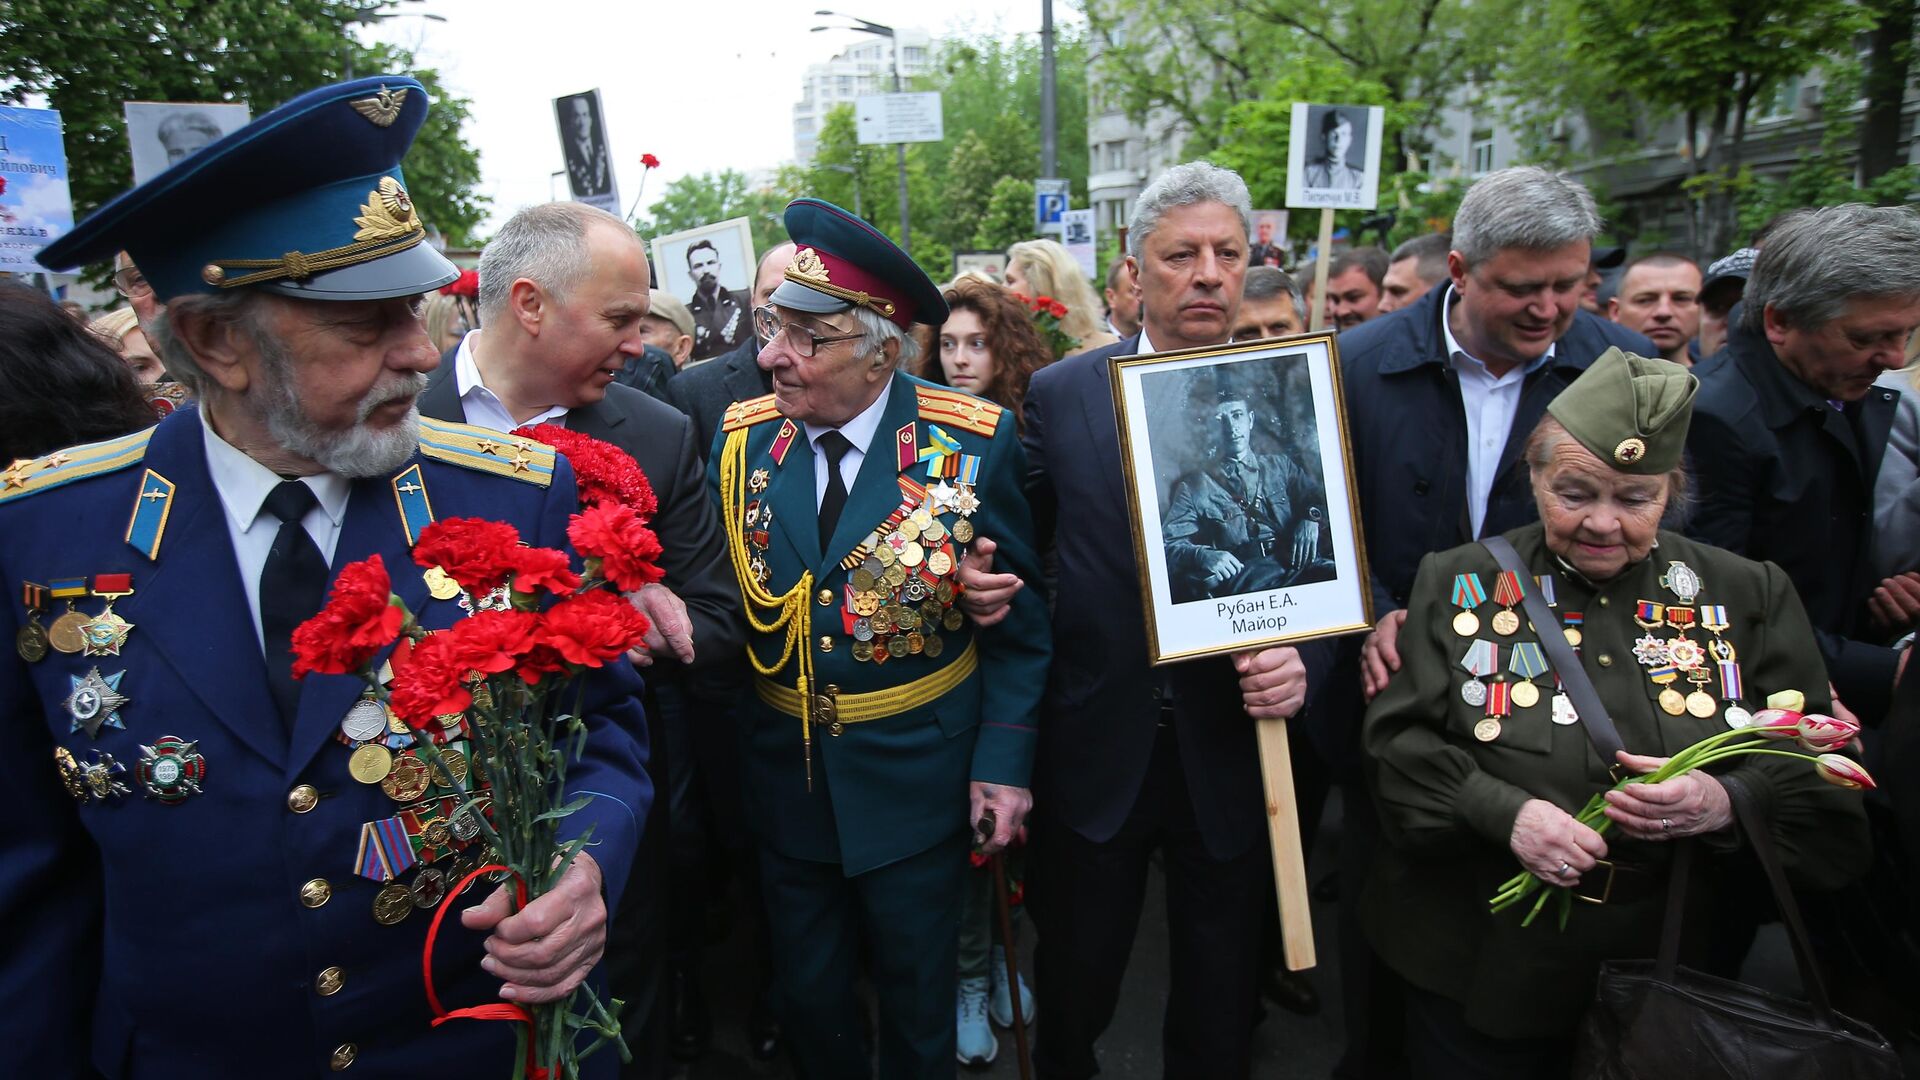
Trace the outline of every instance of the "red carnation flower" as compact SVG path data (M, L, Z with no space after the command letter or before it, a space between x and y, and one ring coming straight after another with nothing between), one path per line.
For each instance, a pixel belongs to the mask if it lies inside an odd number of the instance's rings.
M646 153L642 155L641 162L645 168L650 169L659 167L660 163L659 159L654 155L650 153Z
M439 292L458 297L477 298L478 294L479 277L477 270L466 269L460 271L454 281L440 288Z
M604 504L584 510L570 519L568 535L575 549L585 558L599 561L599 575L622 591L633 591L664 578L664 571L656 564L663 550L655 534L632 509L619 505Z
M540 615L541 625L537 638L538 644L552 647L568 664L596 668L623 655L641 643L649 627L648 620L621 596L602 590L593 590L557 603Z
M471 671L457 636L452 631L431 635L414 647L406 665L394 673L388 705L411 729L422 730L434 723L437 716L453 713L464 713L472 704L471 693L464 682Z
M415 562L424 567L440 567L464 589L473 594L485 594L503 583L518 566L520 535L511 525L477 518L450 518L428 525L412 551Z
M291 641L294 658L292 674L299 679L309 673L346 674L359 670L398 635L404 622L405 609L391 591L391 581L379 554L345 566L336 578L329 600L322 610L295 629Z
M1064 318L1068 313L1068 307L1060 302L1052 300L1045 300L1047 312L1057 318Z
M587 507L613 502L626 504L646 519L651 519L657 508L657 499L650 483L631 455L609 443L559 426L543 424L532 428L521 428L512 433L549 445L566 458L574 469L580 504Z
M520 548L516 552L512 581L514 592L531 593L538 589L559 595L568 595L581 586L581 578L571 568L569 556L564 552L548 548Z
M490 675L515 668L521 655L532 648L539 617L533 613L514 610L495 610L478 613L460 621L450 630L432 636L429 640L447 638L456 666Z

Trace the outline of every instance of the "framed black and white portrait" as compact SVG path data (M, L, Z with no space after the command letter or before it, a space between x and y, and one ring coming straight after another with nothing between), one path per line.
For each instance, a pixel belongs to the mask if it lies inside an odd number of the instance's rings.
M693 360L705 360L733 350L752 334L751 290L756 266L750 219L742 216L655 238L652 242L652 270L654 286L685 302L695 321Z
M130 102L123 103L128 134L134 184L143 184L207 146L249 123L250 111L246 104L222 103Z
M584 202L617 215L621 214L614 167L605 123L600 91L596 89L554 99L556 116L570 192L574 201Z
M1113 360L1112 378L1132 530L1154 664L1366 630L1373 619L1334 338L1328 333Z
M1290 126L1287 204L1291 208L1376 209L1384 113L1381 106L1294 103Z

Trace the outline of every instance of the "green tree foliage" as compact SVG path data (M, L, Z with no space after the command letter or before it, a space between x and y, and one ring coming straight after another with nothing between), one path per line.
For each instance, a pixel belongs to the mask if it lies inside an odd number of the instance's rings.
M727 219L744 216L750 220L755 251L762 252L786 239L781 213L789 199L776 188L752 188L744 174L734 170L684 176L667 185L662 194L647 210L650 219L636 223L636 231L649 238L685 230Z
M994 185L986 208L967 246L982 250L1002 249L1020 240L1033 237L1033 223L1036 188L1031 181L1012 176L1003 176Z
M0 6L0 69L7 77L0 101L18 104L37 94L62 113L76 213L82 216L131 184L131 166L121 104L127 100L245 102L256 116L309 89L341 79L349 59L355 73L408 72L421 79L436 101L405 165L410 192L424 219L456 245L468 244L486 212L486 198L473 193L480 176L477 153L459 133L470 103L446 92L433 71L416 69L410 52L389 45L361 45L346 32L349 25L380 5L332 0L9 0Z

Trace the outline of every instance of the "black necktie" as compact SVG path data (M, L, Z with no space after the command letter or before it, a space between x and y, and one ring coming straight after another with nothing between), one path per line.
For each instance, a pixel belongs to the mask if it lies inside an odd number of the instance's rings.
M846 453L852 449L852 443L836 430L822 434L815 445L825 455L827 464L827 483L818 513L819 540L824 555L848 497L848 492L841 473L840 464Z
M323 604L329 569L320 551L302 524L305 516L319 503L310 486L297 480L281 482L265 499L265 510L282 522L260 575L259 601L267 667L274 698L290 732L297 709L299 689L292 675L291 637L296 626L317 612Z

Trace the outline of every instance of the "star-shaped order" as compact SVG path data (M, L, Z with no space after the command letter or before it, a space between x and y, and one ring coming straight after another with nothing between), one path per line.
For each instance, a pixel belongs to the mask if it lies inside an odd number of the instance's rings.
M117 710L129 702L129 698L118 691L125 672L118 672L110 676L103 676L99 668L94 666L85 677L69 676L72 690L63 704L72 719L71 731L86 730L90 737L96 737L101 727L107 726L124 729L125 725L118 716Z
M959 491L943 479L926 490L932 500L937 513L952 510L957 506Z
M84 654L90 656L118 656L135 626L110 609L80 627L84 642Z

